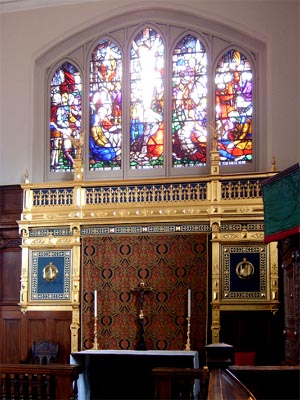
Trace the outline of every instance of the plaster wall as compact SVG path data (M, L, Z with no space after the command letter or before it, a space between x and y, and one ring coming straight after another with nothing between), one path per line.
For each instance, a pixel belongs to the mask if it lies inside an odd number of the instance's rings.
M0 16L0 185L17 184L23 182L25 170L28 170L32 182L40 182L41 173L37 170L35 160L43 158L44 149L35 143L34 128L35 113L34 82L34 61L54 44L88 27L124 12L147 9L149 5L149 0L95 0L61 6L51 6L22 11L2 12ZM260 161L261 170L267 170L271 168L272 157L275 156L278 169L284 169L300 160L299 99L299 64L300 56L299 35L300 17L298 0L215 0L157 1L153 0L150 6L166 9L188 11L200 17L224 23L265 42L267 50L267 82L258 82L267 86L267 119L265 131L258 133L264 137L261 142L266 156Z

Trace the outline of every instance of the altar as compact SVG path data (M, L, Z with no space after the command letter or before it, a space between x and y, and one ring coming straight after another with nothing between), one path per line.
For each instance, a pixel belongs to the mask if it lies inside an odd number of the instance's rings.
M78 386L78 400L115 399L123 400L128 399L154 399L154 388L152 374L152 369L156 367L170 367L193 368L199 368L198 351L164 350L87 350L78 352L71 353L70 364L81 364L82 372L79 377ZM196 399L199 392L199 385L196 384L194 390Z

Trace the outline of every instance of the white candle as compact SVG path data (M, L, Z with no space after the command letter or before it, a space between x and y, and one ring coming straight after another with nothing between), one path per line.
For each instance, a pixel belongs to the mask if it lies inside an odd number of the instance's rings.
M191 316L191 289L188 289L188 318L192 317Z
M97 315L97 290L95 290L94 293L94 316L96 319Z

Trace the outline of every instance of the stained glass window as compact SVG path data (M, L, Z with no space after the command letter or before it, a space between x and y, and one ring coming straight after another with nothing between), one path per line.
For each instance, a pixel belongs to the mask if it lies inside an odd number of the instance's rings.
M164 63L164 45L161 36L153 29L149 28L145 28L138 34L132 42L130 53L130 161L130 169L146 169L156 167L162 167L164 164L164 77L165 70Z
M244 164L252 161L253 153L253 142L252 138L253 132L253 98L252 93L253 87L252 83L253 79L252 69L249 60L239 51L234 49L227 52L223 56L219 61L216 69L215 82L216 110L216 127L218 134L218 147L220 155L221 164Z
M90 127L89 150L89 168L91 171L102 170L116 170L121 169L122 157L122 56L121 51L117 45L109 40L105 39L98 44L91 55L90 68L90 89L89 93L90 103Z
M173 24L171 15L168 23L153 21L137 21L130 26L122 19L110 29L95 26L88 30L90 40L83 41L80 34L75 35L73 49L67 49L67 43L60 67L53 66L54 73L50 78L51 99L50 106L50 138L47 149L50 169L47 176L49 180L72 179L73 162L79 149L72 144L84 133L83 168L85 179L131 179L147 177L178 177L208 174L211 168L211 150L218 146L221 171L227 173L254 171L257 167L257 133L263 126L257 115L262 115L265 88L256 84L259 72L264 71L265 48L258 40L256 49L251 38L247 39L244 35L234 44L239 36L238 32L232 31L232 35L225 38L201 27L201 31L181 23ZM228 37L232 44L228 48ZM53 57L57 59L55 51Z
M173 53L172 84L172 143L173 167L185 167L206 164L207 123L207 55L204 47L201 41L192 35L187 35L178 43Z
M51 82L50 101L50 172L67 172L73 170L73 163L76 151L72 144L72 138L79 139L81 134L81 118L82 96L82 88L81 75L78 69L69 62L65 62L61 66L57 68L53 75Z

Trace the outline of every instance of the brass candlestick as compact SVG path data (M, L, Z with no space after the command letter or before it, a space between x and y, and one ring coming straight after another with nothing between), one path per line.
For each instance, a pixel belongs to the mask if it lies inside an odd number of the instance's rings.
M98 345L97 330L97 325L98 317L94 317L94 340L92 349L97 350L98 350Z
M191 350L190 345L190 317L188 317L186 318L187 322L187 341L185 346L185 350L188 351L190 351Z

